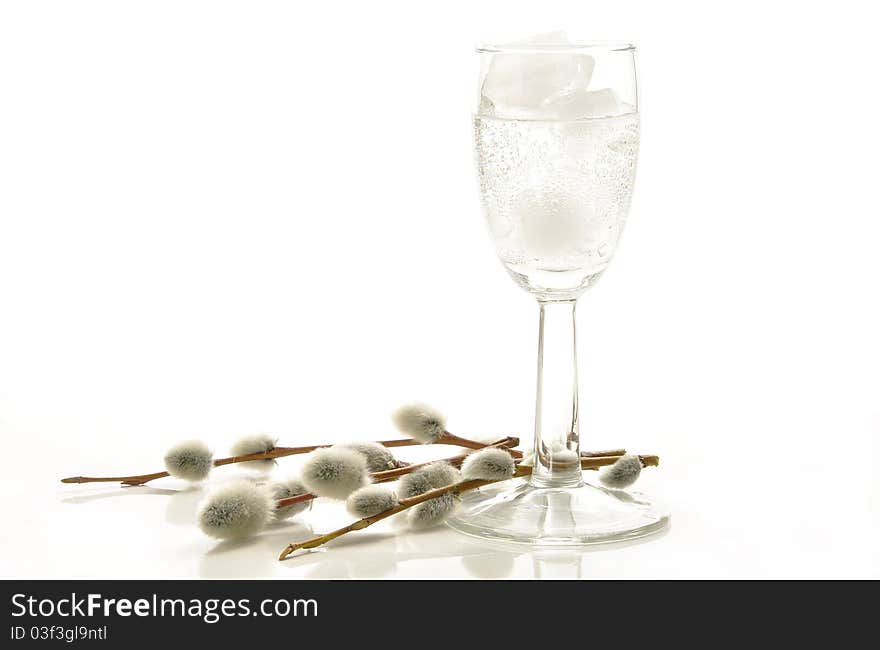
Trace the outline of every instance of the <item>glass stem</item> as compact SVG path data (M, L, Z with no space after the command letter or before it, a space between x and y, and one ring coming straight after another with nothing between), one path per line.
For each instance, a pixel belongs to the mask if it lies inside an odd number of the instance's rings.
M580 485L583 481L580 466L577 357L575 316L576 300L564 301L539 301L540 309L539 340L537 363L537 387L535 417L535 460L531 483L543 487L563 487Z

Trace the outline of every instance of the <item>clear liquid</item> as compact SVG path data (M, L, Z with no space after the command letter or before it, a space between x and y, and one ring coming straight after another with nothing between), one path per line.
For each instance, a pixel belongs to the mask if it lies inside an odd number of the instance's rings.
M476 116L475 121L476 150L482 200L490 231L500 259L517 282L527 290L545 299L573 299L597 280L612 258L627 217L635 175L639 138L639 118L637 113L618 117L569 121L510 120Z

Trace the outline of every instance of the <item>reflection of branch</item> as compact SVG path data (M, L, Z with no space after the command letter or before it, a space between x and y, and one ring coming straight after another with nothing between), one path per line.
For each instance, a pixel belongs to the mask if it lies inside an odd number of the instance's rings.
M316 548L350 532L367 528L373 524L427 501L451 493L459 494L488 485L530 475L532 471L531 467L518 465L511 477L498 480L469 480L435 489L413 497L401 500L395 507L375 515L358 520L344 527L323 535L312 538L303 542L288 545L279 556L279 560L284 560L292 553L298 550ZM603 466L613 465L621 457L609 456L610 457L584 458L580 461L581 469L596 469ZM659 456L638 456L643 466L657 466L659 462Z
M524 553L526 549L506 548L495 549L469 542L466 536L456 536L454 545L444 537L437 537L437 529L422 529L409 532L407 539L412 543L410 548L399 548L398 536L394 531L368 533L343 539L334 548L340 555L334 557L334 561L328 563L325 557L319 553L302 554L295 563L289 562L281 565L293 570L314 568L320 571L331 570L333 579L342 578L374 578L378 575L388 575L400 564L411 560L428 561L455 558L462 560L467 571L476 577L500 578L509 575L514 559ZM361 545L370 545L367 562L361 552ZM311 571L302 575L307 578L318 576ZM478 575L477 565L484 575ZM329 577L322 572L320 578Z
M334 445L313 445L301 447L276 447L269 451L217 459L212 462L214 467L243 462L270 460L288 456L309 453L321 448L331 447ZM82 476L63 478L60 482L67 483L119 482L125 485L142 485L150 481L170 476L167 470L148 474L126 476L104 477L86 477ZM432 444L452 445L473 449L479 449L486 448L487 444L459 437L448 432L443 432ZM424 444L410 438L380 441L377 443L387 448L395 447L414 446ZM512 455L518 458L523 454L516 450L511 450ZM508 437L516 441L509 446L514 447L519 444L518 438Z
M62 502L72 504L87 503L96 500L120 496L128 494L174 496L189 491L187 490L178 490L159 488L146 488L143 490L128 490L122 487L121 489L109 492L103 492L74 496L62 499Z

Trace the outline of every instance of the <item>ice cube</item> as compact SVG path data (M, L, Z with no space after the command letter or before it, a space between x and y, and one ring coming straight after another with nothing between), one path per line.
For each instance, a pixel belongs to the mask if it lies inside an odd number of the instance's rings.
M543 105L556 93L586 88L589 84L595 63L593 57L580 53L551 52L544 53L521 53L505 51L493 55L482 84L480 108L481 113L505 118L540 119L547 117ZM571 44L563 32L552 32L509 44L517 46L527 45L546 46Z
M579 255L582 248L591 243L594 237L593 228L593 215L590 207L574 197L563 194L544 192L538 195L532 192L526 192L517 197L512 208L512 217L518 223L524 253L531 258L542 259L547 266L562 262L567 258Z
M555 93L542 102L542 112L548 117L559 120L576 120L586 118L594 118L615 116L621 114L622 105L615 91L609 88L591 91L581 88L572 88Z

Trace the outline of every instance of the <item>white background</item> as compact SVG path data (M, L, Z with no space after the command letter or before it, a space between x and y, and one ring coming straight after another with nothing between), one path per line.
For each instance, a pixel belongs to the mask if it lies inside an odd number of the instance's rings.
M396 3L163 1L51 2L28 0L0 4L0 435L2 439L0 576L213 577L880 577L878 526L878 263L876 25L863 3L541 2ZM236 436L257 431L275 432L284 444L395 437L387 415L400 402L416 397L444 408L452 431L465 435L530 434L537 306L503 273L485 233L476 190L470 121L476 87L474 44L560 28L585 38L630 40L638 44L643 132L639 170L629 227L609 273L580 303L583 434L588 449L621 445L663 457L642 487L668 499L674 515L671 532L649 543L585 553L534 553L487 546L444 529L419 535L380 526L283 565L273 558L289 542L326 529L339 513L326 504L248 544L215 544L191 524L201 492L167 479L144 489L59 484L62 475L156 471L170 443L201 436L223 455ZM400 453L406 459L451 452L429 449ZM214 482L237 474L225 467Z

